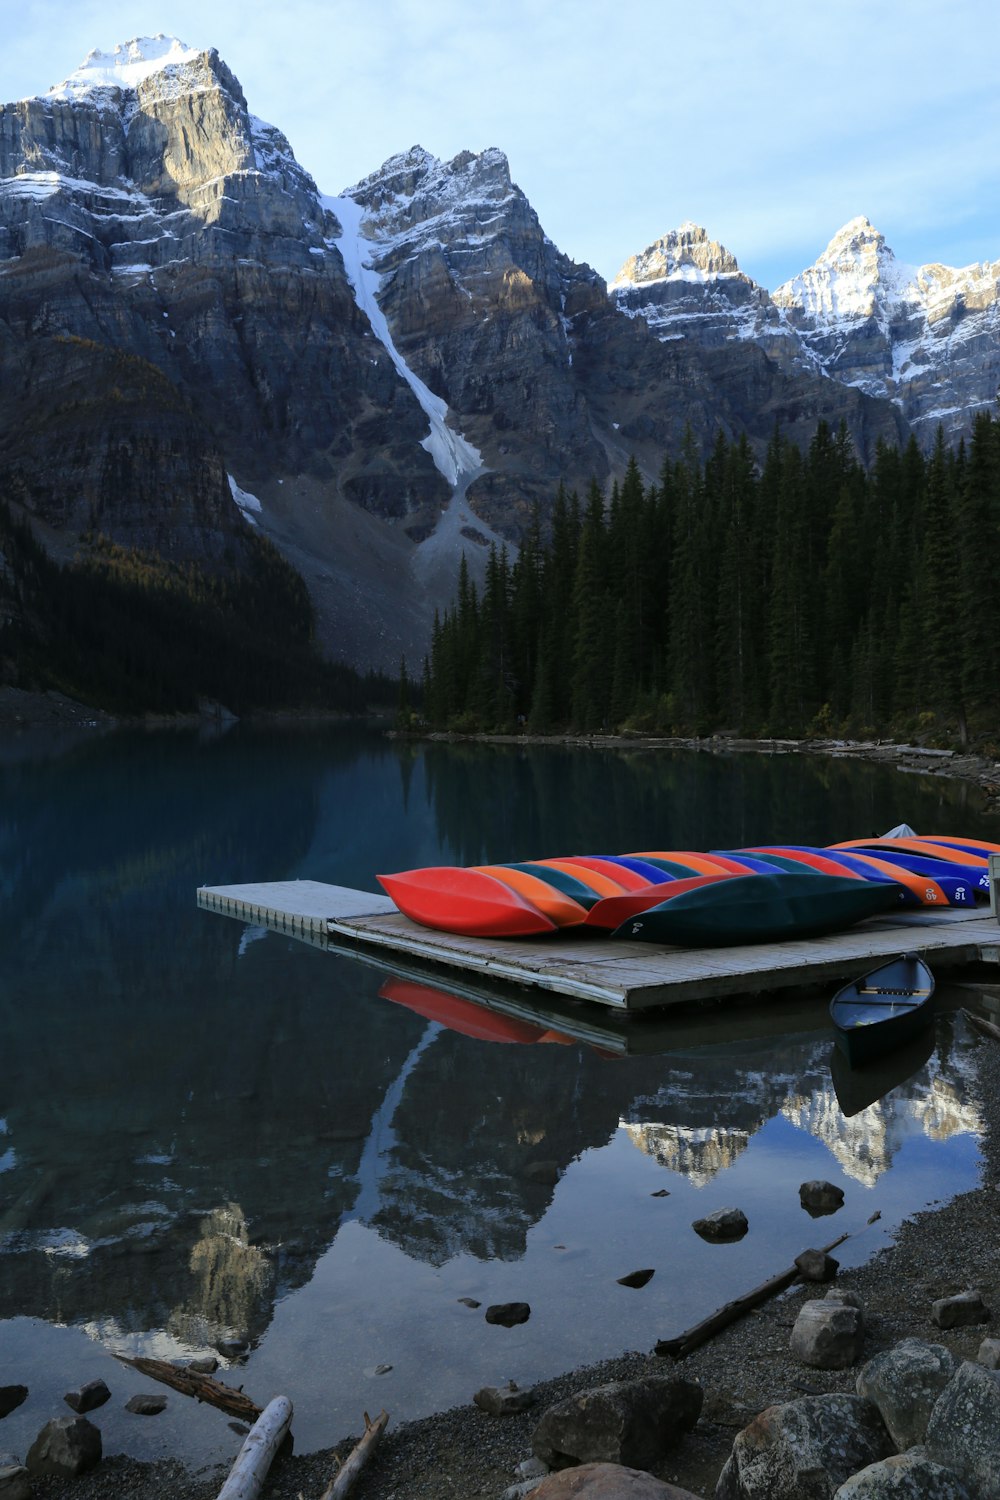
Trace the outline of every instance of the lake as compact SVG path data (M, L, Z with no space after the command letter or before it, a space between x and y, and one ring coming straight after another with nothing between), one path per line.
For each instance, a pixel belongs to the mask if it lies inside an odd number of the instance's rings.
M385 1405L394 1423L468 1401L481 1385L534 1380L672 1336L790 1263L799 1250L852 1233L834 1254L847 1266L877 1252L905 1216L978 1182L978 1117L970 1084L975 1043L959 1013L941 1010L925 1048L903 1058L874 1103L848 1097L832 1069L825 996L788 994L776 1003L714 1008L697 1024L652 1027L640 1048L574 1041L556 1026L527 1028L515 1039L483 1038L462 1007L415 994L383 968L197 909L198 885L305 878L376 890L376 874L410 867L654 847L711 848L780 840L822 844L909 823L920 831L1000 838L971 786L872 765L802 756L394 742L373 726L295 730L238 728L220 736L183 731L64 738L25 734L0 746L0 1384L28 1384L29 1400L2 1422L2 1447L22 1454L48 1417L69 1413L62 1394L100 1374L114 1397L97 1414L106 1453L184 1457L195 1467L234 1456L242 1440L223 1414L172 1392L164 1415L145 1419L123 1410L128 1395L157 1387L110 1357L115 1352L182 1360L224 1350L220 1377L263 1403L282 1392L294 1401L297 1451L333 1444ZM727 1205L745 1209L751 1229L737 1244L706 1245L690 1227L695 1218ZM843 1187L844 1208L816 1221L801 1209L798 1185L814 1177ZM531 1318L514 1329L485 1323L489 1303L527 1301ZM656 1272L641 1290L618 1281L639 1268Z

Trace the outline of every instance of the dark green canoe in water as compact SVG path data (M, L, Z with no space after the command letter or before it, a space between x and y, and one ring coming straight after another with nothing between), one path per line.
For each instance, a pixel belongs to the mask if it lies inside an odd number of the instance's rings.
M693 947L704 947L785 940L822 935L843 929L899 906L900 887L893 882L878 883L810 871L752 875L724 880L668 898L669 886L661 903L624 922L613 934L614 938Z
M878 1059L915 1037L933 1022L934 977L926 962L914 953L907 953L887 962L840 989L830 1002L830 1015L836 1044L853 1067Z

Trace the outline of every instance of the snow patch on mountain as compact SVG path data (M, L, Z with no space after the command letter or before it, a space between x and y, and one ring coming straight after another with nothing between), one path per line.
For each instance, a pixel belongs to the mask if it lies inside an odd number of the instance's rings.
M60 83L49 89L45 98L75 101L100 91L133 90L153 75L194 62L205 50L190 48L176 38L160 33L153 37L141 37L117 46L109 54L96 49L90 52L81 66Z
M409 366L396 347L377 297L382 279L370 260L375 249L383 250L382 244L374 245L368 233L368 212L363 204L346 195L338 198L322 197L323 206L336 215L343 229L342 238L326 242L339 250L359 308L367 317L375 335L386 349L399 375L409 385L430 423L430 432L421 445L430 455L439 471L452 486L458 486L461 480L483 471L483 460L479 451L447 425L448 406L442 399L434 394Z

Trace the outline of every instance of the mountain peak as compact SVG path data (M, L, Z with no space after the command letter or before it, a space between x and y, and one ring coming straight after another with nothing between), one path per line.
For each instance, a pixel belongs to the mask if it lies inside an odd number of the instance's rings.
M98 89L113 88L124 90L134 89L146 79L170 67L192 63L207 50L191 48L175 37L160 33L153 37L138 37L117 46L110 53L92 49L80 66L61 83L50 88L46 97L72 99Z
M840 318L864 318L883 315L887 306L898 299L915 275L911 268L899 264L881 232L877 230L866 216L856 216L839 230L812 265L774 291L773 300L780 306L799 309L811 317Z
M686 220L679 228L668 232L642 252L626 261L611 285L612 289L674 278L688 280L712 279L721 276L737 276L742 274L735 257L721 244L710 239L705 228Z

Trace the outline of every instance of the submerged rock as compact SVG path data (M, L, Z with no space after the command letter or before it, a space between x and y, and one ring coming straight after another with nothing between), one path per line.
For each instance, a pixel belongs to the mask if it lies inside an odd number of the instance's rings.
M87 1383L76 1390L68 1392L64 1395L65 1402L76 1412L80 1414L96 1409L106 1403L111 1398L111 1391L103 1379L98 1378Z

